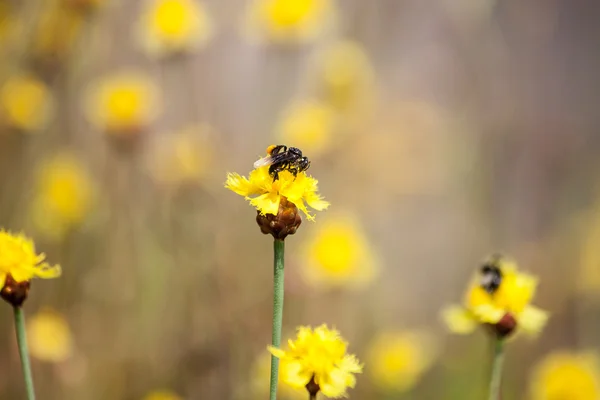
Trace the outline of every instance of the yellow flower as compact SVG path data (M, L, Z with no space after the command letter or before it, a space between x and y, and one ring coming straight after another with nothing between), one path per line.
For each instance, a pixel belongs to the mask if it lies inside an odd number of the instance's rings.
M379 334L369 345L369 369L374 383L383 390L403 392L411 389L418 381L421 376L430 367L437 352L437 344L433 337L426 332L418 331L387 331Z
M329 205L317 192L318 181L303 172L298 173L296 177L287 170L279 173L279 179L274 181L268 171L270 166L262 166L251 171L249 179L236 173L229 173L226 180L225 187L244 197L262 214L278 215L280 200L284 197L304 213L309 220L314 220L314 216L309 213L307 206L319 211L326 209Z
M253 398L260 399L268 398L269 389L271 354L263 353L256 359L251 369L251 387ZM278 390L278 397L290 400L306 400L306 388L295 389L279 381Z
M40 278L47 279L56 278L61 275L61 269L59 265L50 266L45 260L45 254L36 254L33 241L22 234L14 235L4 230L0 230L0 288L4 286L8 274L16 283L28 281L34 278Z
M311 40L318 36L332 19L334 15L334 5L332 0L254 0L250 10L248 19L251 32L256 32L260 35L264 35L276 42L299 42Z
M156 390L151 392L144 396L143 400L182 400L182 398L173 392L169 390Z
M27 334L30 351L32 356L41 360L51 362L60 362L69 358L73 352L73 338L68 323L62 315L50 309L46 309L39 312L29 319L27 325Z
M35 226L47 236L55 238L60 238L71 229L77 226L84 220L90 209L92 204L94 188L90 177L81 162L71 154L64 153L56 156L43 164L40 169L35 197L32 206L32 216Z
M47 121L52 109L52 97L46 85L32 75L23 74L9 78L0 89L0 117L6 120L9 125L23 131L32 131L39 130Z
M143 15L139 24L139 34L142 45L149 54L158 55L188 50L205 44L211 36L212 30L211 22L204 4L193 0L153 0Z
M360 288L372 282L378 271L378 261L359 223L350 214L338 215L332 216L317 228L316 232L308 239L303 248L303 259L301 263L301 274L306 282L312 285L323 288L332 287L351 287Z
M86 112L90 121L100 129L116 134L136 132L150 124L158 114L159 108L158 90L152 81L144 75L136 72L121 72L110 76L106 77L91 87L87 94L86 105Z
M530 389L531 400L598 400L600 396L600 372L596 356L592 354L580 354L561 351L551 354L541 361L533 371Z
M282 142L287 143L292 143L307 153L316 156L327 150L333 144L333 136L335 116L333 110L327 105L321 102L309 100L293 104L287 112L278 129L278 135Z
M298 389L304 388L312 380L319 386L319 390L326 396L332 398L338 398L347 396L347 389L355 387L356 379L353 374L361 373L363 367L354 355L346 354L347 344L340 335L338 331L328 329L326 325L321 325L313 330L309 327L299 327L296 340L288 340L288 349L284 350L268 346L269 351L280 360L280 375L282 382Z
M472 280L464 300L464 307L452 306L444 310L443 316L451 331L462 334L472 332L478 324L498 324L504 317L508 316L516 322L517 327L530 334L537 334L543 329L548 317L547 313L536 307L530 305L536 289L537 281L535 277L518 271L516 264L504 258L493 256L486 264L498 267L501 275L501 282L497 290L486 290L483 285L481 272Z

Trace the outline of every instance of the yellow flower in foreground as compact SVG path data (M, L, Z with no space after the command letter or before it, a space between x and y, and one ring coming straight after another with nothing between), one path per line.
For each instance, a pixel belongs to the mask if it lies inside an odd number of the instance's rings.
M151 2L148 8L142 16L139 27L139 33L142 44L148 53L155 55L190 50L206 43L210 37L212 29L209 17L203 3L191 0L156 0Z
M338 331L328 329L326 325L321 325L313 330L309 327L299 327L296 340L288 340L288 349L284 350L269 346L269 351L276 357L280 358L280 375L282 382L298 389L304 388L309 382L313 381L324 395L331 398L343 397L347 395L347 389L355 387L356 379L354 374L361 373L363 368L355 356L346 353L347 344L341 337Z
M152 80L143 74L132 72L121 72L103 79L90 89L86 101L86 110L89 120L100 129L113 133L136 132L148 126L157 116L159 109L158 91Z
M61 269L59 265L50 266L45 260L45 254L36 254L33 241L22 234L15 235L3 230L0 233L0 287L4 286L7 276L10 275L14 281L18 283L28 281L34 278L40 278L47 279L59 277L61 274Z
M46 85L41 81L31 75L24 74L11 77L5 82L0 89L0 118L4 119L8 125L24 131L34 131L40 129L47 121L52 109L52 97Z
M173 392L169 390L157 390L149 393L145 396L144 396L143 400L182 400L182 398Z
M305 41L315 38L333 18L334 14L333 0L254 0L250 10L249 17L250 29L266 36L276 42Z
M60 362L69 358L73 352L73 338L68 323L63 316L54 311L47 309L39 312L29 319L27 325L27 334L30 351L32 356L41 360L51 362Z
M251 370L251 382L252 398L261 399L268 397L269 391L270 367L271 355L263 352L256 360ZM296 389L284 384L283 385L280 379L278 387L278 397L290 400L306 400L306 388Z
M288 170L279 173L279 179L274 181L268 171L270 166L263 166L253 170L250 174L248 179L236 173L229 173L226 180L225 187L244 197L262 214L277 215L282 196L292 203L306 215L309 220L314 220L314 216L309 213L307 206L319 211L326 209L329 205L317 192L318 188L318 181L301 171L295 178Z
M437 344L433 338L425 332L415 331L381 332L369 346L369 367L372 381L383 390L403 392L412 388L423 374L430 367L437 352Z
M591 354L579 354L562 351L553 353L540 362L533 372L530 390L532 400L600 400L600 372L597 358Z
M32 217L36 227L49 237L60 238L71 229L79 225L85 218L91 208L94 191L90 176L80 161L72 155L65 153L57 156L42 165L38 178L37 189L32 208Z
M303 258L301 264L301 274L307 283L321 288L334 287L344 287L348 286L358 288L363 287L372 282L378 271L378 261L359 223L349 215L329 216L325 222L319 225L316 232L308 238L302 250Z
M462 334L472 332L478 324L494 324L501 335L509 334L516 326L529 334L537 334L542 330L548 318L548 314L536 307L530 305L536 289L537 281L535 277L518 271L516 266L513 262L498 256L493 256L482 268L470 285L464 300L464 307L452 306L444 310L443 316L450 329L454 332ZM490 276L482 272L485 267L497 268L500 273L500 284L496 289L489 286ZM502 334L501 330L509 330Z
M305 101L294 104L287 110L283 119L278 129L278 135L282 142L287 143L292 143L307 153L316 156L327 150L333 142L334 125L335 119L334 111L326 104L316 101Z

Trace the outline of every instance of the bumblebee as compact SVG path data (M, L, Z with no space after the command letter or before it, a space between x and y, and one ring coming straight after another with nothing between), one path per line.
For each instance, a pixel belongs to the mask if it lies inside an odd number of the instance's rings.
M480 285L485 291L491 295L495 293L501 285L502 279L502 273L499 267L499 258L495 258L490 261L485 263L481 268L481 274Z
M273 177L273 181L278 180L280 172L287 171L291 172L296 177L298 173L305 171L310 167L310 162L307 157L303 156L302 152L300 149L293 147L288 147L284 145L272 145L267 148L267 157L262 158L254 163L254 168L269 165L269 174Z

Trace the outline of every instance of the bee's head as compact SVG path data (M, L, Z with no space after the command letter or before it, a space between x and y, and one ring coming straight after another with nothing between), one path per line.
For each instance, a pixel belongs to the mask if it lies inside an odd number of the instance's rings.
M310 166L310 162L307 157L301 157L298 161L298 166L300 170L300 171L304 171L308 169Z
M495 262L489 262L484 264L481 268L480 273L481 273L480 284L483 289L490 294L493 294L499 287L501 283L502 279L502 275L501 271L499 267Z

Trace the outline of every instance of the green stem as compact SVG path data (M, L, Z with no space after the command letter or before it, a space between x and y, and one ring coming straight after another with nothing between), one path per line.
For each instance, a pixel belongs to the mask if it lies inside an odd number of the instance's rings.
M500 400L500 392L502 373L503 364L504 356L504 340L496 337L494 345L494 350L492 370L490 385L489 396L489 400Z
M272 346L276 348L280 347L281 340L284 294L284 240L274 240L274 290L273 313L272 338ZM270 391L270 400L276 400L277 392L279 369L279 359L272 355L271 360Z
M311 393L309 393L309 400L316 400L317 396L315 392L315 394Z
M14 314L16 334L19 351L27 394L27 400L35 400L35 395L28 350L26 334L24 313L21 307L14 307Z

